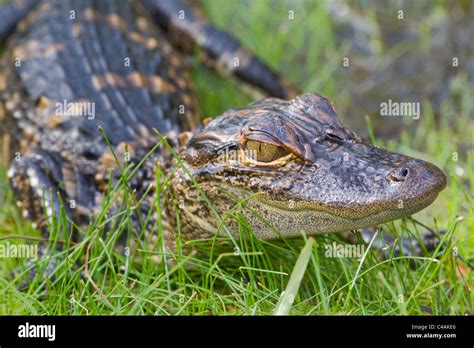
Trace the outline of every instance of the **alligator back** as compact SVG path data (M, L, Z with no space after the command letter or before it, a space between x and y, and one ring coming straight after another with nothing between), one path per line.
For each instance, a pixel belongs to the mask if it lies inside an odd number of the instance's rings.
M0 90L0 119L3 123L2 146L3 162L14 161L9 175L25 211L31 212L33 207L26 207L39 182L49 188L60 188L66 195L84 206L94 204L98 168L106 164L108 146L98 126L104 130L111 144L117 151L126 149L132 157L139 158L158 141L152 127L165 135L175 135L184 130L193 130L199 119L187 69L162 32L151 24L139 2L107 0L96 1L72 0L47 0L41 2L18 27L16 33L9 39L1 65Z

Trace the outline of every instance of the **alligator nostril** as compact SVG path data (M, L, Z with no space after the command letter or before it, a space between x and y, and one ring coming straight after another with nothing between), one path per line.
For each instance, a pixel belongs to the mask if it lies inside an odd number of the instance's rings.
M389 176L391 180L396 182L400 182L405 180L409 173L409 172L408 168L399 168L392 171Z

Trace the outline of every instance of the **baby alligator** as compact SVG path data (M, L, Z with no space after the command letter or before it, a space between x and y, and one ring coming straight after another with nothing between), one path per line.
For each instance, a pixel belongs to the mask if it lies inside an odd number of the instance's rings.
M430 163L376 147L363 140L342 125L330 100L318 94L300 94L228 34L213 27L193 8L183 2L151 0L132 1L110 0L58 0L30 1L24 0L6 4L0 11L0 34L5 38L9 35L1 67L0 85L3 159L10 163L8 175L25 217L33 219L39 228L46 228L44 223L64 209L70 221L83 226L99 216L103 204L110 203L110 214L120 209L124 197L111 203L104 201L108 187L120 180L120 173L128 164L136 166L160 140L160 133L171 146L162 145L141 164L125 185L140 207L131 212L131 229L139 234L142 229L152 231L158 218L154 188L158 167L168 178L169 194L162 192L165 209L162 213L167 226L167 240L172 243L179 223L181 239L213 237L216 232L238 234L235 222L224 219L225 213L239 206L257 238L264 239L346 231L375 225L413 214L431 204L447 183L442 171ZM187 67L181 55L195 51L198 46L203 62L271 96L240 109L232 109L199 127L200 118ZM227 228L220 228L223 220L228 224Z

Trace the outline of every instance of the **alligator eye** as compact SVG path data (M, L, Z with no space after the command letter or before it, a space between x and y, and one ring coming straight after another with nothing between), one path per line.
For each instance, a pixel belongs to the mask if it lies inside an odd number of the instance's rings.
M248 140L245 146L245 153L248 158L254 161L267 163L275 161L285 156L289 155L289 152L278 146L260 141Z

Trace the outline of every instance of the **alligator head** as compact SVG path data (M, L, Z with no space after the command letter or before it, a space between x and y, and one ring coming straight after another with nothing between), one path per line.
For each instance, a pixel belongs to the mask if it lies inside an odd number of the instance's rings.
M250 224L255 235L262 239L271 239L282 235L287 237L300 235L302 231L311 234L346 231L374 225L410 215L431 204L446 184L446 178L442 171L430 163L373 146L342 126L329 99L316 94L303 94L290 101L272 98L259 101L241 109L232 109L210 122L192 137L181 153L184 166L176 169L172 182L172 186L182 218L181 229L194 236L215 232L219 224L215 214L203 200L202 193L206 194L216 211L222 215L234 208L244 206L243 213ZM200 187L201 194L189 177L189 172Z

